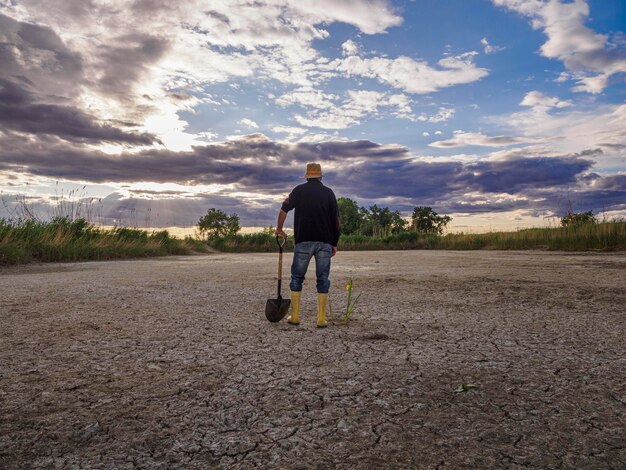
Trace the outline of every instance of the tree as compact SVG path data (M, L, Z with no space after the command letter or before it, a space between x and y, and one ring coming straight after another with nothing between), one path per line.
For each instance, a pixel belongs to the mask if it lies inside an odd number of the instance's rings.
M364 207L359 207L359 215L361 222L358 232L361 235L368 236L372 236L374 229L370 211Z
M359 210L359 207L355 201L346 197L339 197L337 201L339 209L341 225L341 230L343 234L348 235L356 233L361 226L363 219L362 215Z
M399 211L392 211L391 222L390 226L392 233L397 233L405 231L409 223L407 220L402 217Z
M235 214L227 215L224 211L210 207L205 215L200 218L197 224L198 229L201 234L211 238L236 234L240 229L239 217Z
M567 227L585 224L596 224L597 220L595 216L592 211L577 213L570 210L561 219L561 224L563 227Z
M392 211L386 207L379 207L375 204L367 209L362 207L360 211L364 220L361 231L362 234L377 237L381 237L400 232L404 230L409 223L401 217L400 211Z
M430 207L423 207L419 206L414 209L412 216L411 228L416 232L442 234L444 229L452 219L450 216L440 216Z

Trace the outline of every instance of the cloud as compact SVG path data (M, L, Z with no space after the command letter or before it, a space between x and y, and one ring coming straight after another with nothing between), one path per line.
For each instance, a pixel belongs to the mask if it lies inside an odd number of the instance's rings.
M508 136L488 136L481 133L459 131L455 131L453 137L449 139L430 143L429 146L437 148L457 148L469 146L500 147L530 142L531 140L518 137Z
M294 10L312 18L311 21L329 23L338 21L354 25L366 34L384 33L390 27L402 24L402 18L394 13L388 2L383 0L370 0L366 2L355 0L294 0L288 3Z
M603 154L595 156L596 165L603 171L616 171L624 168L624 149L626 145L626 104L595 106L591 108L585 108L581 106L564 107L555 112L548 106L534 106L519 112L502 115L492 116L486 121L495 124L505 131L524 136L531 142L541 143L546 154L578 153L581 149L592 148L603 148Z
M532 91L527 93L524 98L520 104L523 106L536 107L542 107L547 109L554 108L563 108L567 107L572 106L572 102L559 100L558 98L550 97L538 91Z
M499 52L505 49L505 47L491 45L488 41L486 37L481 38L481 43L484 47L484 52L489 55L492 54Z
M307 132L308 131L304 128L292 126L275 126L271 128L273 129L272 130L277 133L298 134L303 134Z
M473 51L456 56L448 56L438 61L438 68L430 66L427 62L403 56L393 59L382 57L365 58L355 55L333 61L326 68L336 70L348 77L357 76L372 78L410 93L423 94L434 92L446 87L474 82L488 75L488 70L475 66L473 59L477 53Z
M0 123L5 132L9 130L24 133L55 136L67 140L99 143L103 142L123 144L148 145L158 142L155 136L145 133L139 133L127 132L106 123L100 123L92 116L70 105L60 105L38 102L33 94L28 89L28 85L13 82L0 78Z
M283 107L287 107L292 105L296 105L304 107L309 107L317 109L327 109L333 107L333 101L337 99L337 95L326 93L320 90L316 90L311 87L299 87L276 98L274 102Z
M97 107L87 106L81 99L81 92L90 85L84 56L70 49L61 37L49 27L16 20L0 13L0 63L0 121L5 131L51 135L70 140L87 140L93 143L104 143L146 145L160 143L159 139L151 132L129 132L128 127L141 128L142 124L134 121L133 114L99 115ZM152 47L149 43L144 45L149 53ZM122 69L111 69L122 74ZM138 57L129 55L133 59Z
M84 60L80 54L69 49L59 35L47 26L18 21L0 13L0 78L7 80L19 80L36 88L39 94L62 97L69 99L77 92L76 88L84 85Z
M615 191L622 191L623 178L610 178L589 173L595 152L546 157L517 155L501 155L497 158L477 161L424 161L412 155L407 148L395 145L381 145L366 140L286 143L273 141L260 134L253 134L228 141L196 147L192 151L178 152L150 149L132 153L106 154L97 150L54 142L48 145L19 141L18 137L2 136L0 143L0 170L64 180L122 185L142 182L175 183L191 188L209 185L229 189L212 195L216 198L246 193L248 199L266 198L274 211L282 195L299 182L303 167L309 161L321 161L328 175L325 181L340 194L364 200L394 201L397 206L451 203L473 193L494 202L506 195L506 211L511 207L533 207L533 199L549 198L545 194L564 194L570 190L601 191L607 208L617 206ZM484 205L470 206L466 210L484 210ZM586 195L584 200L591 201L592 195ZM256 207L250 201L247 208Z
M325 27L335 22L352 24L364 34L380 34L403 21L386 0L349 1L269 0L263 3L234 0L207 3L203 1L169 2L154 0L98 2L25 0L2 4L0 18L0 78L12 79L17 76L28 78L39 95L63 97L79 110L107 122L128 121L139 123L144 131L155 135L170 149L188 149L202 141L200 137L187 132L188 122L179 116L182 111L191 112L201 103L212 100L205 87L239 77L246 77L310 87L328 78L330 74L318 66L325 61L312 46L313 41L329 37ZM171 94L180 92L196 96L197 100L184 102L170 99Z
M451 108L440 107L438 112L434 115L427 115L423 113L418 116L417 119L419 121L435 123L444 122L449 120L453 118L455 114L456 110Z
M346 40L342 45L342 50L344 55L349 56L355 55L359 53L359 47L355 42L351 40Z
M259 127L257 123L252 120L247 118L244 118L240 120L239 123L249 128L257 129Z
M349 90L345 100L340 104L329 102L329 106L324 105L322 112L315 110L303 115L297 114L293 117L300 125L328 129L342 129L359 124L365 119L371 116L377 117L382 110L388 110L394 116L401 118L412 120L416 119L412 113L409 97L402 94L390 94L381 92L364 90Z
M149 73L149 67L160 60L165 54L169 47L169 42L166 38L144 33L131 33L114 38L112 44L102 45L96 49L96 59L100 73L98 83L104 93L110 95L119 95L126 96L139 81Z
M546 58L561 60L579 84L571 89L575 91L596 94L601 92L607 87L609 78L616 74L626 72L626 48L618 41L610 42L608 35L599 34L584 25L591 13L587 1L581 0L565 3L559 0L544 1L540 0L492 0L495 5L504 7L530 17L533 29L542 29L548 39L540 48L541 54ZM561 75L562 80L567 76Z
M132 153L109 154L85 147L58 142L44 145L31 141L24 142L17 136L3 136L0 140L0 170L28 173L55 178L102 183L108 182L117 183L144 181L162 183L175 182L183 184L234 184L241 188L258 191L285 190L283 185L297 180L302 170L300 166L309 161L341 162L346 158L368 159L373 158L390 158L408 153L405 148L391 145L381 145L366 141L339 141L320 143L280 143L272 141L261 134L253 134L221 143L194 147L192 151L176 152L165 149L148 149Z

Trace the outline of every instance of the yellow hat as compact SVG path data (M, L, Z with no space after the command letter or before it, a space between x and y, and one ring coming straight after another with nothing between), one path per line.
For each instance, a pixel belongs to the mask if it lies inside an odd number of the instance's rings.
M318 163L309 163L307 164L306 173L304 177L305 178L321 178L322 176L322 172L321 165Z

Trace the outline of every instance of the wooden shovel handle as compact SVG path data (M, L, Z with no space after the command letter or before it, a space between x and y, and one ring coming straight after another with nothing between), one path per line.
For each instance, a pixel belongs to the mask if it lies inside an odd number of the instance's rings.
M282 270L283 248L286 242L286 237L280 237L276 236L276 240L279 248L278 273L277 279L278 281L277 292L278 292L277 296L280 300L282 298L281 294L282 272Z

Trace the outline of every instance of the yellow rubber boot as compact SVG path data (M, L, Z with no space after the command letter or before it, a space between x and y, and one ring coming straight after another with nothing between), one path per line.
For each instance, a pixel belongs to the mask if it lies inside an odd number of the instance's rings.
M300 309L301 291L291 291L291 315L287 318L287 322L294 325L298 325L300 322L299 317Z
M318 305L317 328L323 328L327 326L326 314L326 310L328 302L328 293L318 293L317 298L318 296Z

